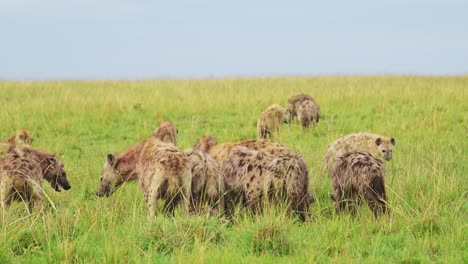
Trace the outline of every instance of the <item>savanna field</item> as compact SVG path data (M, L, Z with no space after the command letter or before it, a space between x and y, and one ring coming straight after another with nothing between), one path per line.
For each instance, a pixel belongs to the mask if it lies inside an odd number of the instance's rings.
M29 215L23 203L15 203L4 212L0 221L0 263L299 263L468 263L468 187L467 148L468 126L468 77L383 77L342 77L127 81L0 82L0 139L5 139L19 129L28 129L34 138L33 146L48 152L54 152L63 161L72 187L69 191L55 192L48 183L42 182L50 200L44 199L46 213ZM319 124L304 132L299 124L285 125L275 140L302 154L307 162L310 176L310 189L317 201L311 206L312 216L306 224L287 216L284 208L271 208L262 215L238 214L230 221L209 215L191 216L179 209L173 218L160 214L153 222L148 221L142 192L136 181L127 183L107 199L95 196L107 152L118 153L147 138L160 121L170 119L179 129L178 148L189 149L202 134L214 134L220 143L256 139L256 124L259 114L274 102L285 106L289 96L303 92L312 95L320 106L322 115ZM333 202L328 195L331 190L331 181L322 168L322 159L328 144L340 137L353 132L370 132L396 138L392 161L387 162L387 191L392 217L384 216L376 220L367 206L362 206L357 217L336 214Z

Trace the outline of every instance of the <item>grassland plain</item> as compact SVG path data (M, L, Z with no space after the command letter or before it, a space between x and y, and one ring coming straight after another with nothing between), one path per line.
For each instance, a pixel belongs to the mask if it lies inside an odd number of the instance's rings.
M50 198L45 215L35 214L28 216L24 204L16 203L3 213L0 222L0 263L73 263L163 263L167 262L184 263L415 263L468 263L467 232L468 207L467 196L468 76L450 77L380 77L337 77L130 81L0 82L0 138L6 138L18 128L29 129L35 138L34 147L57 153L64 162L72 189L58 194L45 184L46 192ZM308 164L311 178L310 188L318 199L312 207L313 218L305 224L286 217L283 209L270 209L262 216L239 214L229 223L216 217L189 216L178 210L174 218L159 216L151 224L147 219L142 193L136 183L125 184L110 198L99 198L95 195L106 153L121 151L149 136L160 120L171 119L179 129L180 149L190 148L200 135L207 133L215 134L220 142L251 139L256 137L256 123L259 113L272 103L285 104L288 97L303 91L314 96L320 106L323 117L317 126L304 133L300 125L285 126L276 140L303 154ZM392 161L387 162L387 186L394 217L375 220L369 209L363 206L357 218L336 214L328 193L331 189L330 179L322 170L322 158L329 142L346 134L367 131L395 137L397 142Z

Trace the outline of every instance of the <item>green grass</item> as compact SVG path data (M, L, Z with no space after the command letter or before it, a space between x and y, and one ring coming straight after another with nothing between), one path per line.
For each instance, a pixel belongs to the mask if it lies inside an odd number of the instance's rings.
M28 216L23 204L16 203L3 214L0 223L0 263L19 262L42 263L62 262L97 263L124 263L133 262L156 263L174 262L181 263L309 263L313 262L354 263L468 263L467 200L468 77L335 77L204 80L56 82L0 82L0 138L6 138L19 128L29 129L35 138L34 147L57 153L65 164L72 190L56 194L48 184L44 185L57 210L48 205L45 216L35 214ZM106 153L122 151L148 136L161 120L171 119L179 129L179 148L184 149L191 147L200 135L207 133L215 134L219 141L236 141L256 138L256 121L260 112L273 103L285 104L288 97L300 92L312 94L320 106L323 117L317 126L304 133L299 125L285 126L276 140L303 154L308 164L311 181L310 186L318 201L312 206L313 218L304 224L285 216L283 209L271 210L263 216L239 215L229 223L215 217L191 216L178 212L175 218L160 216L153 222L148 222L142 192L135 182L126 184L108 199L95 197ZM375 220L368 207L361 208L359 217L354 219L346 215L336 215L328 193L331 189L330 179L322 172L321 161L328 143L346 134L361 131L396 137L393 161L387 162L387 184L393 217Z

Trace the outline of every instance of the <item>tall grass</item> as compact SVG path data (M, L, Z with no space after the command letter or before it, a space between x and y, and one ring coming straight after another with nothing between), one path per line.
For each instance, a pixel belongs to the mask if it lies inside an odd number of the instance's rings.
M16 130L22 128L30 130L35 138L34 146L57 154L64 163L72 186L70 191L57 193L44 183L46 191L57 210L48 204L45 215L28 215L22 203L13 204L2 216L0 223L0 263L19 262L49 263L54 262L110 263L146 262L151 263L179 262L250 263L350 262L385 263L391 262L422 263L432 262L457 263L468 262L466 219L468 215L467 186L468 77L380 77L269 78L253 79L134 81L0 82L0 138L6 138ZM313 218L304 224L286 216L283 209L271 210L261 216L240 213L230 222L207 216L188 216L179 211L174 218L159 216L152 222L147 221L142 192L135 183L126 184L108 199L95 197L106 152L119 152L146 138L161 120L171 119L179 128L179 148L190 148L202 133L216 134L218 141L236 141L256 138L256 121L260 112L273 103L285 104L288 97L301 92L312 94L320 106L323 116L318 125L303 133L299 125L285 126L275 139L302 154L308 163L311 181L310 186L318 201L312 206ZM331 141L346 134L359 131L376 133L395 137L397 142L392 161L387 162L387 185L393 216L375 220L368 208L362 207L357 218L335 214L333 204L329 198L330 180L323 172L321 163L324 152Z

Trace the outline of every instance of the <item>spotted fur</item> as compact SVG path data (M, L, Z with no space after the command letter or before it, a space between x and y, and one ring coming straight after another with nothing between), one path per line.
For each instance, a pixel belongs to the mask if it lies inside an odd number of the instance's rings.
M285 123L288 122L287 113L286 109L277 104L275 104L268 107L265 111L261 113L257 123L257 132L258 138L263 139L269 137L271 138L274 132L280 133L279 132L280 129L284 122Z
M203 205L208 205L213 213L219 210L218 209L222 210L224 206L223 197L225 188L224 187L224 181L222 175L221 167L217 161L212 158L209 154L199 150L187 150L184 152L188 155L192 175L191 192L191 204L190 211L200 213Z
M331 199L334 199L337 212L341 212L346 211L350 212L354 215L359 204L362 200L366 201L376 218L383 213L390 213L387 202L387 198L385 188L385 173L386 169L384 163L371 153L367 152L351 152L340 156L334 164L334 168L332 178L332 184L334 192Z
M354 133L356 134L351 134L336 140L330 144L324 156L324 160L323 161L325 169L331 177L334 162L341 156L349 152L356 151L364 151L369 152L375 156L384 158L386 160L390 160L392 157L393 149L396 143L395 138L388 138L379 135L367 133Z
M320 109L313 101L309 100L306 100L302 102L297 110L297 117L299 122L303 127L304 128L308 128L311 122L312 123L318 123L320 118Z
M0 209L3 209L13 201L23 201L27 206L28 211L31 213L36 203L42 212L43 195L45 191L42 185L42 179L47 180L56 191L63 189L67 190L71 188L64 169L63 163L57 159L54 154L49 154L33 148L25 146L18 146L9 150L0 160Z

